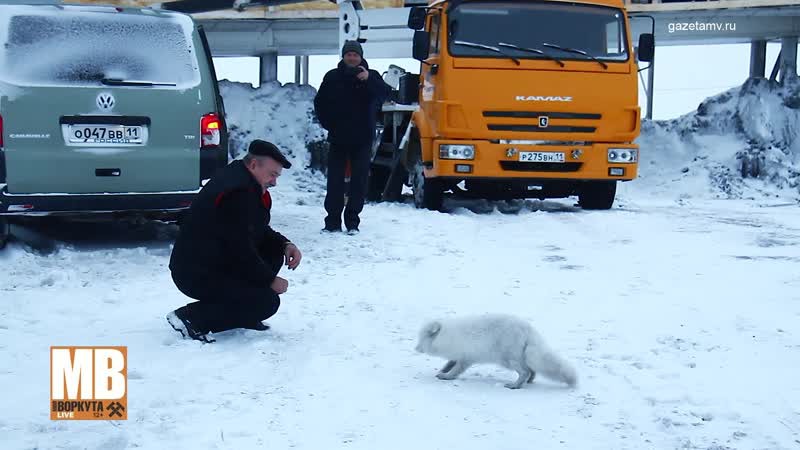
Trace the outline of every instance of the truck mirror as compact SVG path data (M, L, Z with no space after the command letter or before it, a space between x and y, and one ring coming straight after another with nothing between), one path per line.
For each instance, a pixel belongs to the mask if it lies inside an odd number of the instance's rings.
M421 62L427 60L429 56L430 44L430 33L426 31L419 30L414 32L412 54L413 58Z
M638 57L639 61L646 62L652 62L654 57L655 46L654 41L654 35L650 33L640 34L638 48Z
M426 8L420 7L412 7L409 13L408 23L407 25L409 29L415 30L419 30L424 29L427 12Z

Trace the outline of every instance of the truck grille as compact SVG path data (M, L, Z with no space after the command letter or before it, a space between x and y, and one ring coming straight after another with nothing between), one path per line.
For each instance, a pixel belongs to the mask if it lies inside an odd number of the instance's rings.
M596 127L563 126L556 125L552 125L545 127L541 127L537 125L500 124L489 124L488 129L492 131L506 131L529 132L552 132L550 133L561 132L586 133L591 133L595 131Z
M596 127L590 126L558 125L550 122L553 119L594 120L598 120L602 118L602 114L596 113L549 112L545 111L484 111L483 116L487 118L499 118L532 119L532 123L528 124L521 124L493 123L487 124L487 128L492 131L538 132L561 133L592 133L596 131ZM542 118L546 118L546 124L542 125Z
M519 118L532 118L536 119L541 116L546 116L552 119L579 119L598 120L602 118L602 114L592 113L580 113L558 112L547 112L525 111L483 111L483 117L496 117Z

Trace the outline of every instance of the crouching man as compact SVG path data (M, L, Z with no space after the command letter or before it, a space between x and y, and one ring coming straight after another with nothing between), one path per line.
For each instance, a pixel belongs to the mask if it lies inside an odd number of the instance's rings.
M278 311L280 304L279 295L287 291L288 281L276 275L285 263L292 270L296 269L302 257L300 250L284 236L270 227L271 198L268 189L274 186L283 169L292 165L274 144L256 139L249 146L248 154L241 160L236 160L221 170L202 188L183 220L171 256L169 267L176 287L185 295L197 301L176 309L166 316L168 323L185 337L206 342L215 342L208 334L238 328L265 330L270 328L261 322L271 317Z

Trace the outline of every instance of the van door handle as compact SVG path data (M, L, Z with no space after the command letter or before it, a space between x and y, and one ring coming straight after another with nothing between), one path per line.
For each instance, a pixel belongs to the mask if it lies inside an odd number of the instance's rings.
M121 176L121 169L117 168L105 168L103 169L96 169L95 172L96 176L101 177L116 177Z

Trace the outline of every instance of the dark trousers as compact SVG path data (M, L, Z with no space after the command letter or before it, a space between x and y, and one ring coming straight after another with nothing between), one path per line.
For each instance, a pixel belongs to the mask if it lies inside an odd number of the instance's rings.
M172 278L177 288L185 295L198 301L183 306L179 309L199 333L218 332L238 328L245 328L259 321L266 320L277 312L280 306L279 296L267 285L259 285L237 278L233 274L189 275L172 272ZM279 249L276 248L260 252L264 261L271 265L274 273L278 273L284 262L284 253Z
M327 214L325 221L325 227L329 229L341 229L342 214L344 210L344 222L347 229L358 228L360 223L359 215L362 211L364 205L370 164L371 149L369 144L358 146L348 146L336 144L331 144L328 157L327 192L324 204ZM344 204L345 186L345 170L348 159L351 165L351 173L349 187L347 205Z

